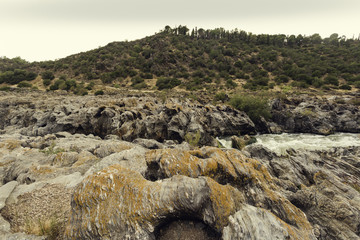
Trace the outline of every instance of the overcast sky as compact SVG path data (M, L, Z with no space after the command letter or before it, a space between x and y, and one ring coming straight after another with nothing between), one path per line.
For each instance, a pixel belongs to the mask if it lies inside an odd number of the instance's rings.
M0 56L5 56L11 58L19 56L29 61L53 60L84 51L90 50L114 41L134 40L151 35L168 25L172 27L179 25L186 25L190 28L197 26L206 29L220 27L230 30L236 28L254 33L275 33L312 35L317 32L325 38L334 32L351 38L359 36L360 30L360 0L250 0L246 1L240 0L117 0L0 0Z

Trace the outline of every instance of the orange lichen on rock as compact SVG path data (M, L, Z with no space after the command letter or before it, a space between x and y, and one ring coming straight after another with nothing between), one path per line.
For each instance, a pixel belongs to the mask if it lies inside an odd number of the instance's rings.
M164 223L166 219L177 218L188 215L203 221L218 230L227 225L229 216L236 212L241 194L235 189L229 186L223 186L208 178L201 178L195 179L183 176L178 176L158 182L152 182L145 179L138 173L118 165L114 165L102 171L86 178L75 190L72 201L72 215L65 233L66 239L76 239L85 237L90 239L109 238L126 238L126 234L134 236L130 239L151 239L155 228Z
M210 182L217 182L230 185L240 191L245 191L245 187L250 185L253 190L252 193L247 193L248 201L255 202L256 206L271 210L273 214L283 221L287 228L290 235L294 236L295 239L301 239L302 231L297 231L298 228L310 233L312 228L303 212L292 204L278 192L280 192L279 188L274 182L266 167L257 160L245 157L240 151L234 149L224 150L212 147L204 147L197 150L189 151L173 149L162 149L149 151L146 156L148 166L158 163L157 172L151 174L166 177L170 177L176 175L183 175L193 177L207 176L215 180ZM220 192L214 187L210 188L215 192L211 195L216 197L217 200L211 200L214 205L214 210L220 218L217 227L223 226L223 219L221 216L231 215L230 209L235 209L227 205L232 203L226 199L229 195L226 190L229 185L226 185ZM247 200L243 200L239 202L246 202Z
M261 165L261 163L256 160L247 158L238 151L233 149L224 151L218 148L212 147L204 147L197 150L188 151L176 149L161 149L149 151L146 155L146 159L148 166L155 164L159 165L158 171L162 171L159 174L165 177L170 177L176 175L183 175L191 177L208 176L221 183L229 183L235 185L241 185L249 181L258 181L262 183L272 185L272 180L270 175L265 167Z
M0 148L5 148L11 151L21 146L21 141L14 139L8 139L2 142L0 142Z

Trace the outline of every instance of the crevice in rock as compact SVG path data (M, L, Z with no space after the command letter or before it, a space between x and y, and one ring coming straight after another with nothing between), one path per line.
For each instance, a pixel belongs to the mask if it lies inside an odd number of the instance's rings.
M191 218L182 218L180 219L169 219L161 225L157 226L154 232L155 238L157 240L166 240L170 239L175 240L194 240L192 239L201 240L221 240L221 234L216 231L212 228L201 221Z

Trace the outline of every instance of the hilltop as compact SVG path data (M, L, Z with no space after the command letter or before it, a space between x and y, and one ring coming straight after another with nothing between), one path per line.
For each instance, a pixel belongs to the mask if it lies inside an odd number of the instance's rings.
M294 35L288 36L281 34L275 35L263 34L257 35L243 31L235 30L229 31L222 28L207 30L201 28L189 30L185 25L174 28L167 26L157 34L139 40L128 42L113 42L103 47L74 55L54 61L34 62L30 63L18 58L12 59L0 58L0 84L5 85L1 89L8 89L7 85L16 85L20 87L35 87L42 90L56 90L61 89L80 95L85 95L89 92L97 92L101 95L101 90L112 88L159 90L175 88L186 91L205 90L209 94L221 91L229 92L243 89L256 90L266 90L270 89L285 90L314 88L322 91L335 90L355 91L360 85L360 39L347 39L334 34L327 38L322 38L318 33L310 36Z

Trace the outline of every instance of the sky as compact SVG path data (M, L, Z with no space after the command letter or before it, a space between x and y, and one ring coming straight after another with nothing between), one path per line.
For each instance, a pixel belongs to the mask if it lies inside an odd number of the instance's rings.
M53 60L104 46L111 42L140 39L158 32L167 25L174 27L185 24L190 29L194 27L209 29L220 27L230 30L237 28L249 32L255 33L296 35L300 34L308 36L318 32L322 37L327 37L334 33L350 38L359 36L360 32L360 0L260 0L155 0L0 0L0 57L20 57L28 61L36 61Z

